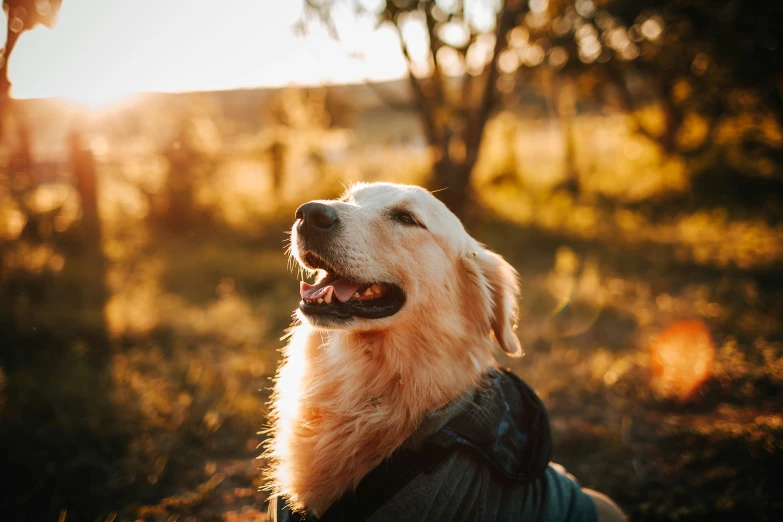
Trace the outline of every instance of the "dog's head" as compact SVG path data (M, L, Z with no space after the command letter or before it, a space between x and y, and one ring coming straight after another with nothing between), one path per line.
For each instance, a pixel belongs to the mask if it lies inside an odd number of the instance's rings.
M512 355L519 354L521 349L515 333L518 309L519 284L515 270L497 254L489 251L468 235L460 221L431 193L418 187L381 183L355 185L339 200L310 202L298 208L292 232L292 254L304 268L318 271L319 275L315 285L300 282L302 300L298 312L299 318L318 329L365 331L390 331L408 328L428 329L438 321L451 321L449 329L454 332L479 332L482 336L492 332L503 350Z

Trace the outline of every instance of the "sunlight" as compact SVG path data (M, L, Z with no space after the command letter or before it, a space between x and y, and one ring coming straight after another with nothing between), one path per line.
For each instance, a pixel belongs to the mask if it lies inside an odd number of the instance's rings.
M96 90L87 90L69 94L62 95L63 99L73 103L73 104L87 109L93 111L101 110L118 105L126 101L137 93L131 92L116 92Z
M297 37L291 29L301 13L301 2L274 2L270 0L235 0L217 5L206 0L136 0L132 2L117 0L71 0L64 3L54 29L39 27L22 35L8 65L14 98L62 97L92 109L100 109L135 92L173 92L330 83L353 83L396 79L407 73L395 34L387 28L369 30L366 24L341 24L342 42L333 41L322 28L315 27L304 37ZM358 47L362 49L363 60L353 59L349 54Z
M684 400L692 396L704 381L711 376L715 355L715 350L710 332L705 324L699 320L679 322L664 330L650 346L650 363L653 389L660 395L667 398Z

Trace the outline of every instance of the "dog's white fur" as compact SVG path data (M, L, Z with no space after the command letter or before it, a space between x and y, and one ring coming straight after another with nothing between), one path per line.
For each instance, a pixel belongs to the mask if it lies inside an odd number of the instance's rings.
M512 356L522 353L516 334L519 286L516 272L508 263L473 239L454 215L430 193L417 187L381 183L355 185L338 201L321 201L337 210L342 232L330 242L338 272L366 282L391 282L403 289L407 300L399 312L384 319L355 319L343 324L308 318L298 311L299 326L295 326L276 380L272 402L272 430L268 450L270 483L273 493L286 497L293 509L323 514L331 504L392 453L413 432L426 413L441 407L478 384L488 368L494 365L493 347L497 345ZM389 218L389 208L408 208L426 228L407 226ZM292 235L292 254L302 263L301 243L294 228Z

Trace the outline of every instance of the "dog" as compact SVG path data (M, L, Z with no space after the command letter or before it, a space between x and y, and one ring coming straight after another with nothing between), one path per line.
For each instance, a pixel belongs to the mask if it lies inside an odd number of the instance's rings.
M515 268L469 235L458 218L432 194L420 187L383 183L352 185L340 199L312 201L298 208L291 234L290 255L315 282L300 282L301 299L271 398L269 438L265 454L272 520L450 520L457 514L474 513L464 520L624 520L621 510L608 498L590 490L582 490L570 476L548 465L551 442L543 404L515 375L497 369L493 353L497 346L512 357L523 354L516 334L520 286ZM451 482L473 478L476 483L458 496L485 495L474 502L486 506L482 512L434 501ZM561 494L545 514L540 501L530 496L543 489ZM490 509L485 499L499 491L504 499ZM429 515L413 507L426 503Z

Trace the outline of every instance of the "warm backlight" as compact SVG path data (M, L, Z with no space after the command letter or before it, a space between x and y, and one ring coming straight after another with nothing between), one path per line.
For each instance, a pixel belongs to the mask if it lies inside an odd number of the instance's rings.
M346 20L343 40L334 41L319 24L314 24L304 36L296 35L294 28L302 13L302 2L270 0L233 0L229 2L214 2L206 0L68 0L63 3L54 28L37 27L22 34L9 62L9 73L14 98L62 97L92 108L102 108L130 93L153 91L173 92L215 90L296 84L349 83L367 80L382 81L401 77L407 72L394 31L387 27L376 30L372 23ZM350 18L352 11L341 10L342 16ZM359 49L364 59L352 58Z
M678 322L664 330L653 342L650 349L650 363L652 375L652 385L657 394L667 398L684 400L691 396L711 374L715 356L715 350L711 335L705 324L699 320Z

